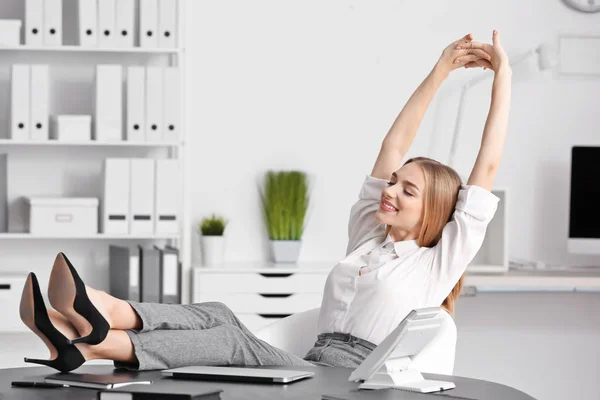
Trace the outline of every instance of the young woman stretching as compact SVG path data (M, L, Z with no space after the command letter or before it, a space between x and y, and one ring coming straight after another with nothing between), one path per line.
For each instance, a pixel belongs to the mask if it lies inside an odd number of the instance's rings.
M452 314L461 287L463 272L481 246L487 226L496 211L498 198L490 193L503 150L509 112L511 84L511 70L498 33L493 31L493 45L476 42L468 35L447 47L431 72L410 98L385 137L371 175L366 178L350 214L347 256L330 273L326 282L318 324L319 335L313 348L302 358L273 347L255 337L236 317L226 305L219 303L173 305L126 302L84 285L65 255L59 252L54 263L48 287L48 296L53 309L46 309L35 274L30 273L24 286L20 308L21 318L47 345L51 353L51 360L25 360L69 372L90 359L111 359L118 366L141 370L170 368L189 365L322 365L356 367L398 324L412 309L439 305ZM482 67L494 70L491 106L476 161L465 187L453 169L428 158L412 158L398 168L412 142L427 108L436 91L451 71L460 67Z

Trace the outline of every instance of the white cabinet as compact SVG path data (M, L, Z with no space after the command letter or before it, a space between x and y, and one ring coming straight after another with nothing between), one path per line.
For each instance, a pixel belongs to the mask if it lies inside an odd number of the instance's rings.
M194 268L193 287L193 303L217 301L226 304L250 330L254 331L276 320L320 306L326 279L330 270L335 266L336 262L312 263L299 264L295 266L274 266L265 261L264 266L253 264L227 264L220 268Z
M14 332L27 331L28 329L21 321L19 313L19 305L24 283L27 277L27 274L19 275L12 274L10 275L3 275L0 276L0 299L2 322L0 326L0 331L5 332Z

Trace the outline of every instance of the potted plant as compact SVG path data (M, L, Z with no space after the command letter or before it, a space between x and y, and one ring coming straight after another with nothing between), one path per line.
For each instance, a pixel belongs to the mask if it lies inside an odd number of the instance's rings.
M223 263L225 244L224 231L227 224L224 218L214 214L210 217L207 217L202 220L199 226L202 235L201 240L201 249L203 261L203 265L219 265Z
M301 240L304 228L305 217L309 202L308 183L307 175L303 172L297 171L268 171L265 175L264 190L261 194L262 205L264 218L270 241L270 246L273 259L276 263L295 263L298 259L302 244Z

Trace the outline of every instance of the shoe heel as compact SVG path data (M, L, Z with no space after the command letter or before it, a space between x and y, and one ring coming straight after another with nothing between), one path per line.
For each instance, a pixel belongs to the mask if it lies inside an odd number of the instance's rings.
M32 363L47 366L53 366L51 365L53 361L54 360L50 360L34 359L25 357L24 360L24 362L28 363Z

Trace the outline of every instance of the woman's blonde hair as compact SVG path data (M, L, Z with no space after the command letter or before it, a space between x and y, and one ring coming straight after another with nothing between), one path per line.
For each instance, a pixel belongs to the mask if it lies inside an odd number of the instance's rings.
M425 183L423 209L423 220L417 243L419 247L434 247L441 238L444 226L451 220L455 207L459 190L461 186L461 179L455 170L435 160L424 157L418 157L407 160L404 164L414 163L420 166L424 172ZM464 274L440 306L452 315L455 304L461 291L464 278ZM392 227L388 225L386 229L386 237Z

